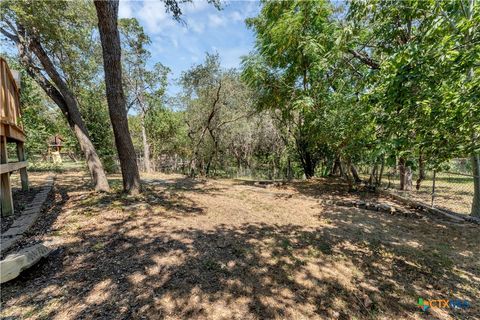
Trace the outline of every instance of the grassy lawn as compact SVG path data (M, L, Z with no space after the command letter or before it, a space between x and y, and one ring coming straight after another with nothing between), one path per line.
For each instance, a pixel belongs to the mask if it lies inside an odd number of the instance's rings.
M65 172L58 175L51 207L23 243L55 239L60 245L59 249L47 259L12 282L2 285L2 306L0 316L19 319L343 319L475 319L480 313L478 298L480 294L480 228L473 224L447 222L433 216L409 215L396 215L324 204L327 199L362 199L389 202L372 194L350 194L345 192L345 186L335 180L321 179L309 182L294 182L277 188L263 188L247 181L227 179L211 180L194 180L178 175L159 174L144 176L145 192L139 197L127 197L115 192L108 194L95 194L88 190L89 177L80 172ZM464 310L434 309L427 316L416 305L417 299L468 299L472 307ZM110 176L114 190L120 190L120 176Z

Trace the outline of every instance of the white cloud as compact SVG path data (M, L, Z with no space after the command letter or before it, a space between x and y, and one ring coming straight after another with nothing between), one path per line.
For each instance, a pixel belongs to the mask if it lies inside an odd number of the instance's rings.
M174 47L174 48L178 48L179 46L178 40L176 38L172 37L170 39Z
M187 19L186 22L187 25L186 28L193 31L194 32L200 34L202 34L205 28L205 25L201 22L199 22L193 19Z
M197 1L194 0L194 1L184 4L185 5L181 7L182 11L183 14L187 14L194 13L202 11L206 9L210 6L213 6L206 1L207 0L201 1L197 0Z
M137 16L145 27L147 32L154 34L158 33L162 31L166 28L173 26L175 23L170 14L166 13L164 4L160 1L145 1L140 9L137 13Z
M124 0L119 2L119 18L129 18L133 17L131 5L129 1L124 1Z
M234 21L235 22L243 21L246 18L240 14L240 12L236 11L235 11L230 14L230 19Z
M211 27L216 27L225 25L225 20L221 17L217 15L211 14L208 15L209 25Z

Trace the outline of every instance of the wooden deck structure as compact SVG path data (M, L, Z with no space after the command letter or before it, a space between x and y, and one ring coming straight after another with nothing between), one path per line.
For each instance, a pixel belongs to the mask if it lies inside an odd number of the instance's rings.
M20 94L19 81L17 82L13 74L4 58L0 57L0 85L1 89L0 96L0 104L1 108L0 117L0 177L1 181L0 192L1 216L13 214L14 210L12 197L10 176L11 172L18 170L20 171L22 190L28 190L28 178L26 169L27 165L24 148L25 134L20 119ZM15 143L18 162L9 162L7 147L7 143Z

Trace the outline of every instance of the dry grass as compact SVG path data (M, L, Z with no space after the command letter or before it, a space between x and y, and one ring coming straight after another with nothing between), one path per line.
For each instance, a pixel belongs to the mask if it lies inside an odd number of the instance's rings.
M368 194L349 194L344 192L344 186L332 180L317 180L313 182L296 182L282 188L261 188L244 181L228 180L193 180L175 175L148 175L145 193L139 197L125 197L118 193L95 194L87 190L88 178L81 174L65 173L58 177L51 209L47 211L26 242L56 239L61 248L34 269L23 273L19 278L2 286L2 316L23 319L143 319L396 319L451 318L474 319L480 312L478 301L480 295L479 228L475 225L446 222L430 216L422 218L391 215L359 209L323 205L320 200L346 198L376 198ZM425 316L415 304L419 297L426 299L460 298L470 300L472 308L457 311L437 309ZM112 184L119 188L119 177L112 177Z

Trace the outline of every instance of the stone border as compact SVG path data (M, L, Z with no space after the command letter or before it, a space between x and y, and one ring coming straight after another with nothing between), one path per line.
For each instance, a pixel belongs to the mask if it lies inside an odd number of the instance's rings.
M432 214L453 220L459 222L469 222L477 224L480 224L480 219L475 217L469 216L465 216L455 213L451 212L447 212L438 208L434 208L428 205L418 201L407 198L387 190L380 190L380 193L386 196L388 196L401 203L412 207L420 209Z
M44 242L27 247L23 249L16 253L8 255L5 259L0 262L0 283L4 283L15 278L24 270L32 266L36 263L41 259L49 255L53 248L50 244Z
M41 187L39 192L37 193L32 201L14 221L10 228L5 233L1 234L0 243L0 253L4 253L23 237L23 234L30 229L30 227L34 224L41 212L42 207L46 200L48 195L52 189L54 181L53 175L46 178L45 184Z

